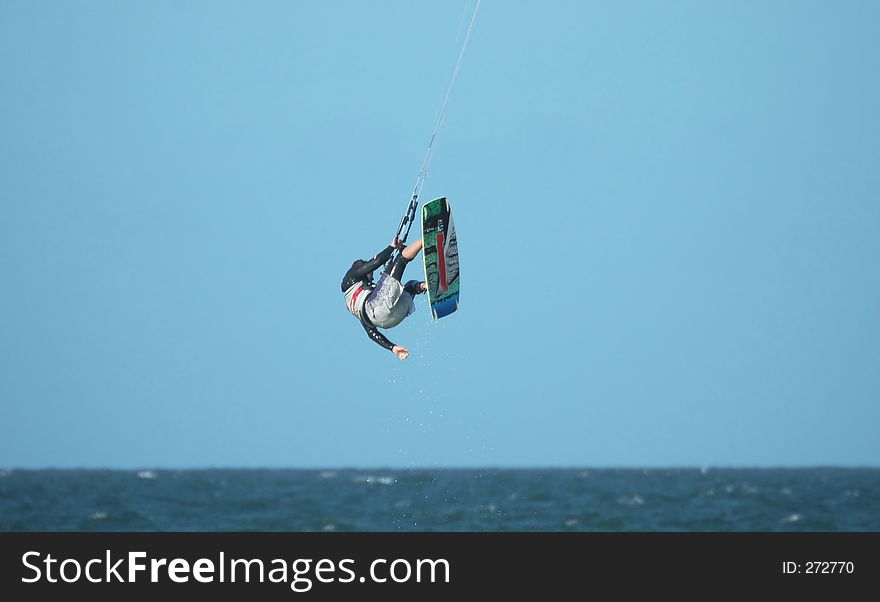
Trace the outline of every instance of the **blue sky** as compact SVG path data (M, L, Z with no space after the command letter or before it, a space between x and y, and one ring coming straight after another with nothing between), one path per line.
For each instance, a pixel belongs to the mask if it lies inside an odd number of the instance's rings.
M387 335L412 351L404 363L372 343L345 309L338 282L353 259L379 251L392 237L418 173L473 2L207 2L30 2L0 2L0 467L115 467L776 466L880 464L880 79L880 6L875 2L535 2L483 0L422 198L449 197L459 236L463 289L460 312L434 323L422 297L416 314Z

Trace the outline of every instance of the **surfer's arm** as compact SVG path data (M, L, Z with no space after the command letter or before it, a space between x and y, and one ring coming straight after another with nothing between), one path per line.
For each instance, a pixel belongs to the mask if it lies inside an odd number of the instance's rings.
M389 351L393 349L395 345L391 342L380 332L376 326L366 323L362 319L361 323L370 339Z
M356 272L357 278L363 278L370 274L383 265L390 257L393 252L394 247L390 245L381 251L371 259L362 264Z

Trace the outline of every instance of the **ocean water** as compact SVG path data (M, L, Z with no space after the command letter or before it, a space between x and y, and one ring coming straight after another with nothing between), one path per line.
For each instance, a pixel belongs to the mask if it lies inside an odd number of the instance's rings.
M631 469L281 470L246 469L160 470L0 470L0 531L880 531L880 469L817 468L811 469Z

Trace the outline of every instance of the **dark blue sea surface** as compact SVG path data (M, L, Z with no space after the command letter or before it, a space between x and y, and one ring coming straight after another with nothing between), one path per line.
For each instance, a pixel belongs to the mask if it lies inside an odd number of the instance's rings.
M286 470L276 469L131 470L0 470L0 531L668 531L880 531L880 469L815 468L811 469L608 469Z

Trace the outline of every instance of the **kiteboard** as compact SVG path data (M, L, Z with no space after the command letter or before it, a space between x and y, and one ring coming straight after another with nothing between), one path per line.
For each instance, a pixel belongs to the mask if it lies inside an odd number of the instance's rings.
M428 300L435 320L457 311L459 304L459 289L460 285L459 258L456 233L452 219L450 206L445 196L432 200L423 206L422 215L423 255L424 258Z

